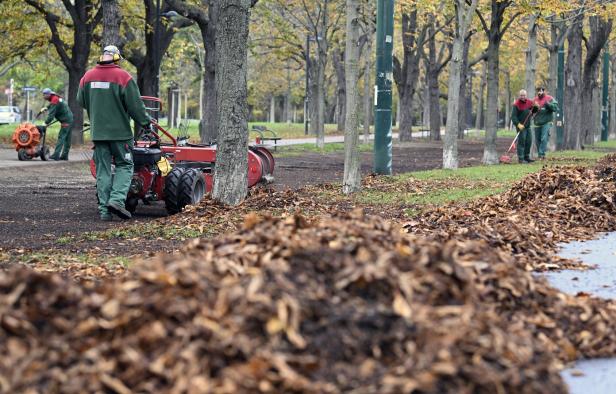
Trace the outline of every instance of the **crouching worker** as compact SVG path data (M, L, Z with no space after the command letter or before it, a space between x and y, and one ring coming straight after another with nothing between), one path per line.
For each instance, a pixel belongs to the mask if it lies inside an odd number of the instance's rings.
M46 110L48 111L48 115L45 121L46 127L56 119L60 122L61 126L54 152L49 158L53 160L68 160L69 153L71 145L71 132L73 124L73 114L66 102L62 98L49 88L45 88L42 92L45 99L50 102L49 106L40 111Z
M131 219L131 214L125 207L125 202L129 189L134 169L132 154L133 134L130 122L131 117L141 127L150 127L150 118L141 99L139 90L131 75L118 66L122 58L117 47L112 45L105 47L96 67L87 71L81 80L78 95L78 102L87 111L90 122L92 140L94 144L94 152L93 157L96 167L97 193L99 200L99 211L101 220L108 221L112 220L112 213L123 219ZM115 163L115 174L112 176L111 163Z

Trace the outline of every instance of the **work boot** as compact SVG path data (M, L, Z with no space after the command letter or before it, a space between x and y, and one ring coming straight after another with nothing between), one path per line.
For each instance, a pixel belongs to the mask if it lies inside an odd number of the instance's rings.
M523 160L525 161L525 162L530 164L531 163L535 162L536 161L529 158L527 158Z
M109 213L105 213L100 215L100 219L103 221L112 221L112 215Z
M57 160L68 160L68 157L62 157Z
M131 213L127 210L126 210L124 206L117 203L112 202L107 205L108 210L122 219L126 220L131 218L132 217Z
M58 156L52 155L48 158L51 160L54 160L55 161L59 160Z

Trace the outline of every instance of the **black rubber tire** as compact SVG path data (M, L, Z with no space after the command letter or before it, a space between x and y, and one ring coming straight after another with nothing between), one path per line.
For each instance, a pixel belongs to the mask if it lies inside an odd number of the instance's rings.
M22 161L26 161L31 159L30 157L24 148L18 150L18 160Z
M132 214L134 214L137 208L139 200L135 197L128 197L125 202L125 208Z
M186 169L179 167L174 167L170 173L165 177L165 186L164 190L165 198L165 205L167 212L171 215L180 212L182 208L179 203L180 189L180 181Z
M49 147L45 146L42 146L40 150L40 157L42 161L47 161L49 157Z
M188 169L182 176L180 182L179 206L181 211L186 205L191 205L196 204L202 200L205 195L206 187L202 171L198 169Z

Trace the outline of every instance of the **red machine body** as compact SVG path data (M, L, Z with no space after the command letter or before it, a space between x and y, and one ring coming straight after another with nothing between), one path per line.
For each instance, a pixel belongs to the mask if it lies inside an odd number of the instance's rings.
M135 166L130 188L125 205L129 211L134 212L140 200L147 204L153 201L164 200L166 205L167 211L171 214L179 212L187 205L196 203L202 199L204 194L211 191L213 186L213 172L216 161L216 145L189 144L186 139L179 141L156 122L152 121L153 126L172 142L162 143L160 134L151 131L148 136L137 140L133 149L133 159ZM248 152L248 188L263 182L272 182L275 163L274 159L270 151L265 146L250 146ZM153 101L160 105L161 101L157 98L151 97L141 97L145 101ZM96 170L93 159L90 161L91 174L96 178Z

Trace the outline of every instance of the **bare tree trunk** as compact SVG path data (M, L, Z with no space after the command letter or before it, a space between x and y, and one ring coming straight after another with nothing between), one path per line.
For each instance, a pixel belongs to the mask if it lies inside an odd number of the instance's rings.
M590 36L586 43L586 55L582 77L582 113L591 116L595 116L594 109L595 100L594 95L598 94L599 101L600 99L598 80L600 54L602 49L607 41L612 28L612 21L604 19L596 15L589 16ZM589 120L582 122L582 134L581 139L585 145L589 145L594 144L596 130L595 125L600 116Z
M593 144L600 140L601 130L601 86L597 81L594 85L592 96L592 118L593 122L591 133L592 131Z
M365 56L364 73L364 94L363 113L364 117L363 122L363 127L364 143L368 143L369 141L370 128L371 124L372 102L372 92L371 77L372 73L371 68L373 34L370 31L368 38Z
M564 125L565 135L565 149L579 150L581 147L580 133L582 126L582 107L581 99L582 77L582 18L580 17L574 21L568 36L568 43L567 56L565 68L565 93L564 97L565 117Z
M275 96L272 94L270 97L269 115L268 122L273 123L275 123L275 117L276 103Z
M359 47L358 43L359 37L359 22L358 17L360 4L359 0L347 0L346 5L346 37L345 60L346 106L345 137L345 158L344 167L343 192L347 194L359 191L361 187L360 160L360 154L358 148L359 131L358 124L358 120L359 96L357 86L359 74Z
M287 89L285 93L284 100L284 109L283 114L284 112L283 118L286 123L289 124L292 122L293 116L291 109L291 102L292 98L291 89L291 82L292 84L291 77L290 69L291 68L287 67Z
M329 23L329 0L324 0L322 4L321 13L321 17L319 22L320 26L318 35L321 39L317 39L317 82L316 109L316 144L318 148L323 149L324 145L325 129L324 131L325 121L325 97L326 93L325 82L325 72L329 47L326 35L326 31Z
M468 88L469 73L472 71L469 68L468 60L472 35L467 35L464 41L463 48L462 64L460 82L458 122L458 139L464 139L465 133L465 129L467 128L468 118L467 119L468 110L465 110L466 106L467 95L472 94L472 90ZM472 114L472 99L471 102L471 107L470 109Z
M478 91L477 110L476 109L475 130L480 130L484 124L483 119L483 108L484 106L483 101L484 97L485 87L487 83L487 66L484 61L483 65L481 77L480 84Z
M537 52L537 28L538 30L537 22L538 14L532 14L529 21L528 36L528 46L526 50L525 87L527 94L530 99L534 99L535 95ZM531 157L537 157L537 150L534 127L531 127Z
M508 70L504 70L505 78L505 117L504 128L509 131L510 128L511 108L512 104L511 85L510 71Z
M610 96L609 104L610 108L610 113L609 134L612 138L616 138L616 56L612 54L611 59L611 73Z
M430 108L429 104L430 100L430 92L428 88L428 84L426 80L425 86L419 91L421 91L420 95L422 96L422 100L420 100L422 112L422 121L421 123L424 128L429 129L430 127ZM426 77L427 80L427 74Z
M225 204L236 205L242 202L247 193L248 155L248 133L247 76L247 49L251 0L219 0L219 17L216 38L218 51L216 62L216 88L218 92L217 105L220 114L219 121L219 137L212 195L214 199Z
M411 12L402 14L401 22L403 51L403 58L402 63L394 56L394 67L393 72L398 91L400 106L400 117L398 127L400 141L408 141L412 139L413 107L412 102L414 97L419 76L420 59L428 24L424 24L418 32L418 26L417 19L418 13L416 9Z
M439 65L437 60L435 30L434 24L430 24L428 28L429 39L428 42L428 56L427 79L427 86L429 93L429 99L430 129L430 140L441 140L440 131L441 125L440 94L438 82L439 71Z
M345 53L341 52L339 48L335 48L332 55L333 63L336 72L337 84L336 94L337 94L336 116L337 126L337 131L345 131L346 102L346 86L345 65L344 61Z
M119 6L117 0L102 0L101 4L103 12L103 27L102 46L104 47L108 45L114 45L118 46L120 42L120 23L122 18Z
M496 148L497 126L497 105L499 89L499 54L500 40L491 40L488 45L487 74L487 89L485 125L485 142L482 163L489 165L498 164L499 160Z
M465 1L459 0L454 0L455 4L456 19L453 40L452 55L449 67L448 98L448 102L446 128L446 133L443 148L443 168L450 169L454 169L458 167L458 157L457 138L459 126L458 125L458 117L453 115L458 113L459 109L459 93L464 42L465 37L476 9L478 0L472 0L469 5Z

